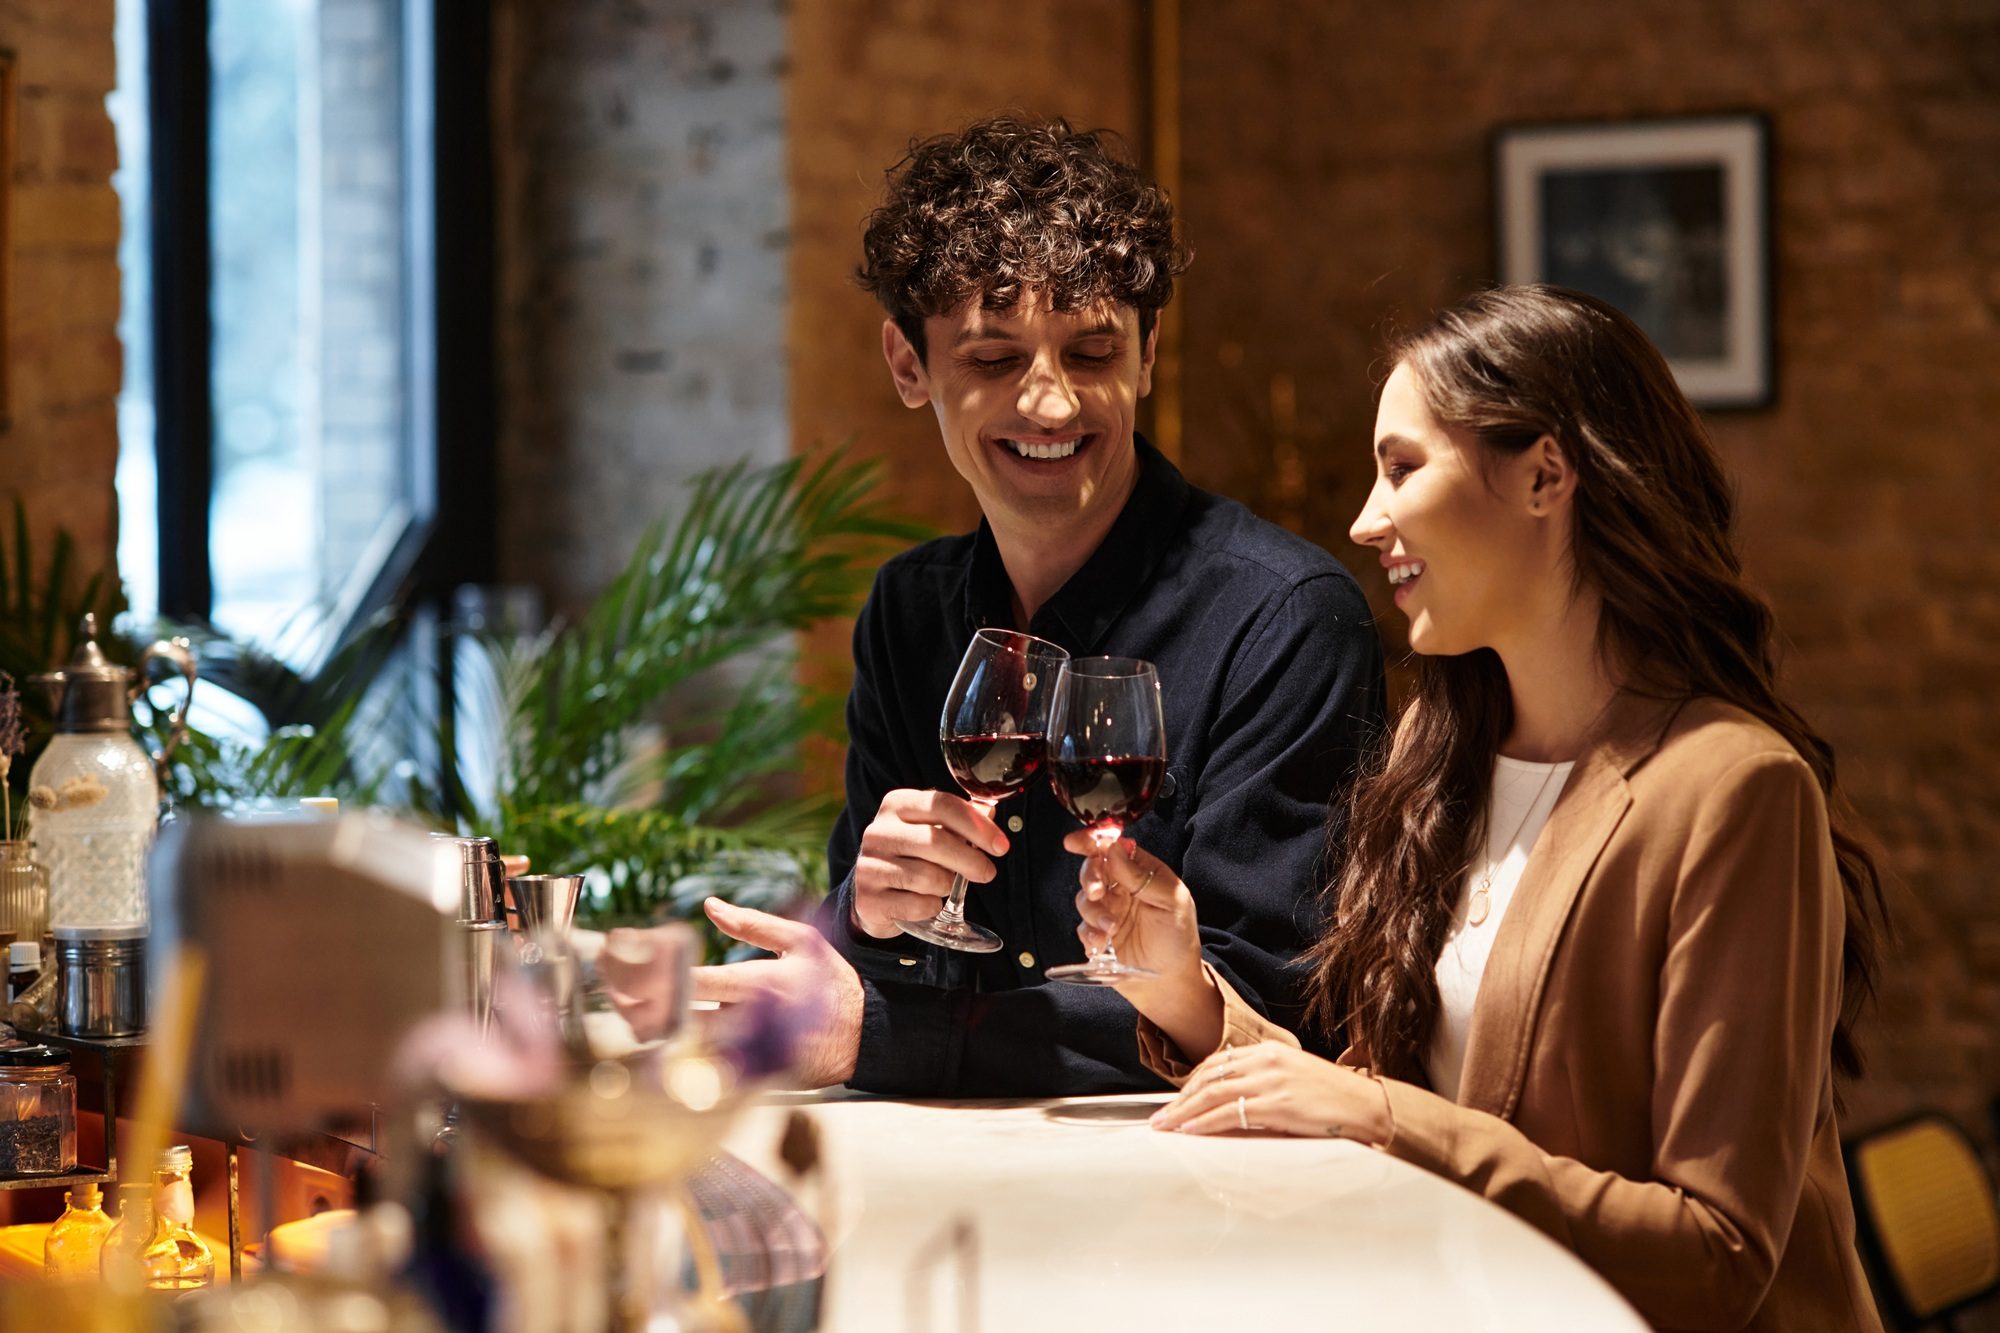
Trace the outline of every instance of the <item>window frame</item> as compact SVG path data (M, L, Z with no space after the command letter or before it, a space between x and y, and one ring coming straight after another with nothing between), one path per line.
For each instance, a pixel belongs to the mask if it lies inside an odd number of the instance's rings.
M386 612L404 626L439 623L454 586L492 581L497 561L493 347L485 333L493 327L495 260L493 142L489 101L493 19L482 0L402 0L402 130L407 163L403 241L408 278L403 366L412 515L358 596L348 600L307 675ZM214 486L210 23L210 0L146 0L149 202L160 615L205 623L213 610L211 506ZM441 669L434 673L448 703L451 682ZM449 234L438 201L452 200ZM418 650L438 659L433 642Z

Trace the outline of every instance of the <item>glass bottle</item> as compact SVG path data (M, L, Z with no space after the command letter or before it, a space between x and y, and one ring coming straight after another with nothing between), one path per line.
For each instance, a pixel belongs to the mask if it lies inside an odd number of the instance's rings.
M44 1258L45 1276L61 1283L94 1280L99 1276L102 1250L116 1223L104 1212L102 1190L95 1182L72 1186L68 1194L65 1212L50 1228L45 1241Z
M12 931L17 939L39 939L48 928L48 870L34 858L32 844L22 839L0 840L0 931Z
M119 1292L134 1293L150 1285L142 1256L155 1229L152 1203L153 1187L150 1183L121 1183L118 1187L118 1216L103 1245L100 1257L100 1273L104 1281Z
M212 1285L216 1268L211 1250L194 1231L194 1198L191 1184L192 1154L189 1146L180 1145L164 1149L154 1172L153 1210L155 1219L152 1234L141 1255L148 1274L147 1285L155 1290L184 1290Z
M145 679L142 674L109 661L96 642L95 616L84 616L77 650L65 669L32 678L47 694L57 729L30 773L30 828L39 854L49 871L49 925L58 937L81 930L96 938L142 937L148 924L145 882L146 855L155 832L161 797L158 772L185 731L184 710L169 717L170 740L159 756L149 755L133 737L131 708ZM165 660L180 669L192 693L195 671L192 655L182 643L157 642L144 655Z

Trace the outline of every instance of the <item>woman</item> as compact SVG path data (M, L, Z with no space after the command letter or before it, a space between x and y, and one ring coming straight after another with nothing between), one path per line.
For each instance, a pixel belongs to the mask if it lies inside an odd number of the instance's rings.
M1079 893L1084 936L1160 973L1120 987L1140 1013L1147 1063L1184 1088L1154 1124L1188 1133L1263 1131L1349 1137L1417 1163L1485 1195L1570 1246L1661 1328L1879 1329L1858 1258L1834 1112L1834 1077L1858 1069L1849 1026L1867 991L1880 892L1873 863L1843 826L1829 747L1776 692L1772 616L1743 580L1730 537L1731 499L1719 458L1661 356L1629 320L1595 299L1554 287L1483 291L1396 343L1373 442L1378 478L1351 536L1379 552L1419 658L1414 689L1381 759L1354 789L1330 932L1311 953L1314 1023L1350 1043L1336 1063L1316 1057L1241 1001L1198 953L1199 895L1151 855L1123 843Z

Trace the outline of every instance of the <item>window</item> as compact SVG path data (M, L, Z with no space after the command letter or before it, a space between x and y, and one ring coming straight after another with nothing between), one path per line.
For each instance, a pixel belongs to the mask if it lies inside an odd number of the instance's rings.
M312 676L363 623L388 608L404 629L400 691L434 671L437 616L453 586L491 579L491 152L487 99L491 17L483 0L117 0L118 87L109 104L120 142L127 381L120 409L120 563L136 613L208 621ZM452 250L439 250L435 199L453 199ZM467 331L458 342L439 339L444 326Z

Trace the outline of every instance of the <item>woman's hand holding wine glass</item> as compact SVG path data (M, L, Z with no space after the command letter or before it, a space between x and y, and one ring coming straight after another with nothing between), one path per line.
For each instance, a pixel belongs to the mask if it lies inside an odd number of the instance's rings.
M1064 849L1086 857L1076 903L1082 921L1077 934L1092 955L1111 948L1119 959L1153 975L1124 976L1113 984L1135 1009L1167 1034L1191 1064L1215 1049L1221 1038L1222 1006L1219 994L1202 967L1201 941L1195 902L1187 885L1163 862L1128 839L1117 840L1100 855L1089 830L1069 834Z

